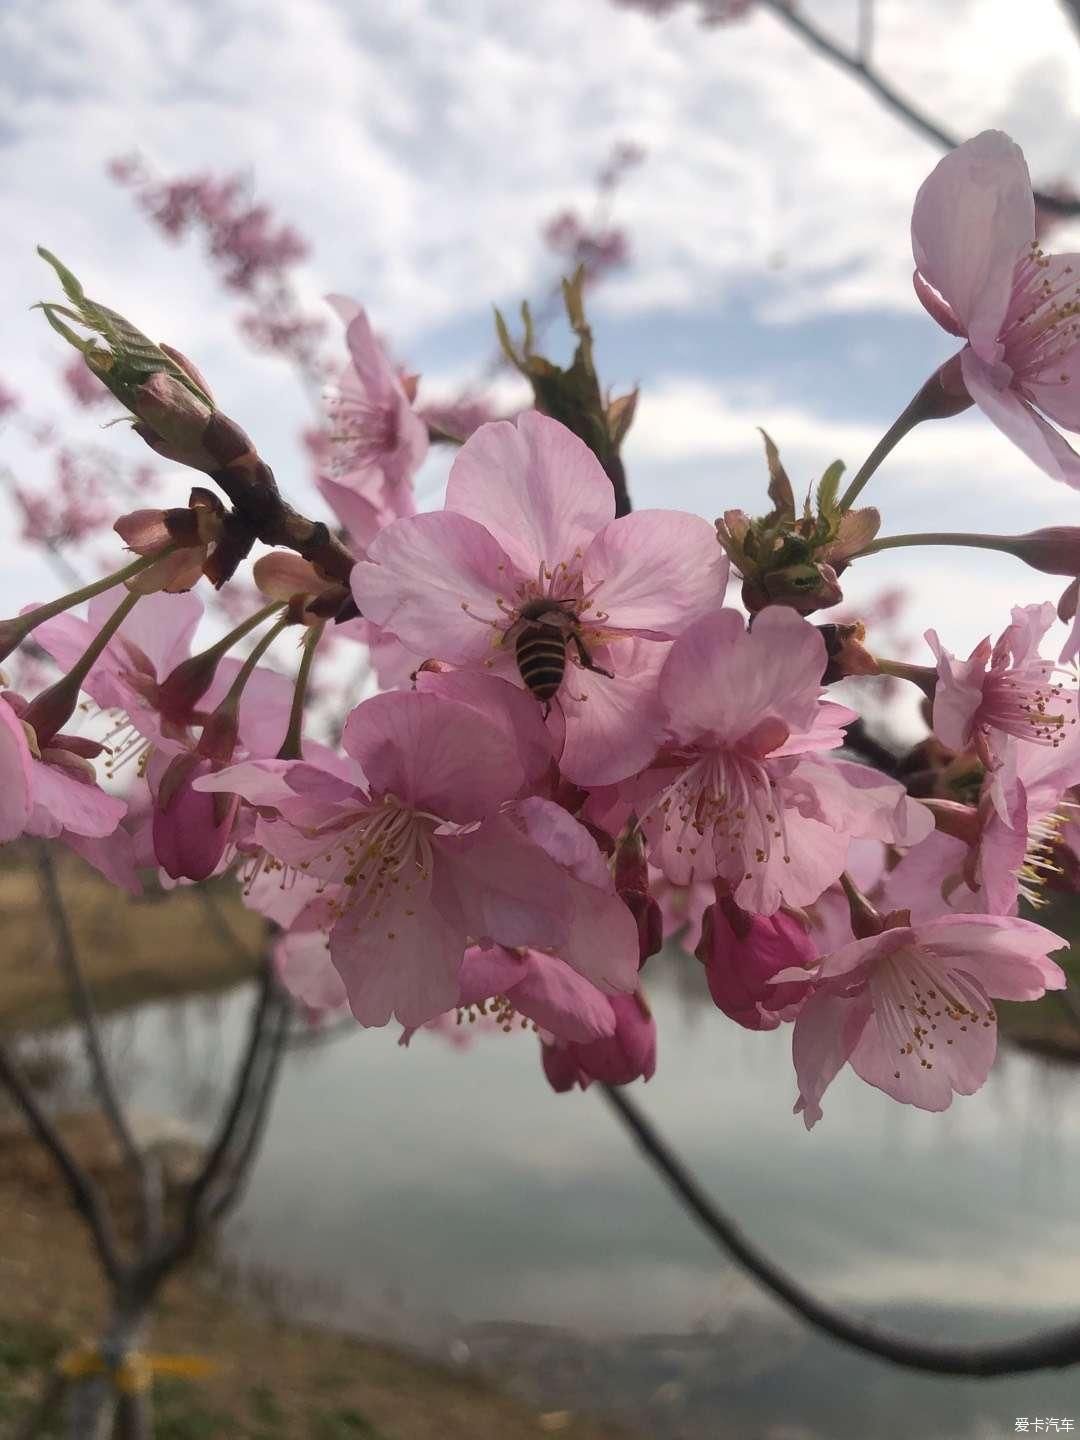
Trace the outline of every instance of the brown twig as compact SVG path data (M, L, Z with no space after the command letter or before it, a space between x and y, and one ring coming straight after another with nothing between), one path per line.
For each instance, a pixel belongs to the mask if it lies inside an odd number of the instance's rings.
M250 439L240 427L220 411L214 411L201 438L202 448L221 464L209 474L229 498L236 516L249 531L252 538L272 546L282 546L296 551L330 581L335 581L347 587L355 559L324 522L311 520L297 512L280 494L272 470L258 455Z
M271 959L263 961L258 994L252 1011L247 1044L237 1072L231 1100L219 1126L217 1136L186 1196L183 1213L178 1229L158 1246L139 1268L136 1290L145 1301L152 1296L166 1275L191 1254L197 1244L208 1214L211 1192L225 1169L244 1115L251 1112L252 1093L256 1093L256 1111L260 1099L255 1083L263 1068L263 1058L277 1013L276 996L277 988Z
M87 1224L92 1234L100 1263L110 1283L118 1287L124 1283L127 1273L120 1259L110 1220L98 1187L70 1150L52 1121L40 1106L4 1045L0 1043L0 1083L8 1090L39 1143L50 1153L67 1183L74 1205Z
M103 1048L97 1012L79 960L66 909L58 883L50 843L43 840L38 847L38 871L46 909L55 940L57 960L65 979L75 1018L79 1026L96 1094L108 1122L113 1130L138 1187L144 1241L149 1244L155 1240L160 1220L158 1187L154 1184L144 1155L135 1141L116 1090Z
M806 17L804 10L793 6L789 0L760 0L761 5L816 50L851 75L880 101L908 124L946 151L955 149L960 141L899 93L878 70L856 52L849 52ZM1044 212L1063 217L1080 215L1080 200L1072 200L1035 190L1035 202ZM1073 17L1080 24L1080 0L1062 0Z

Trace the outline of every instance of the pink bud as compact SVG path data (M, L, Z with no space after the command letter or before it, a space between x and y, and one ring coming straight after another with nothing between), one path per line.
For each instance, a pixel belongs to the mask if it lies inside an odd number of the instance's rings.
M253 579L258 588L268 599L288 602L295 596L310 596L319 594L327 588L327 581L320 577L314 566L293 552L275 550L260 556L253 566Z
M170 460L212 473L219 467L213 456L203 445L203 437L214 412L182 382L168 372L159 371L137 388L133 407L140 422L135 427L138 434L158 453Z
M154 808L152 829L153 849L157 861L173 879L204 880L215 871L226 849L239 807L239 797L216 793L203 793L192 788L195 780L220 768L216 761L191 754L181 754L173 760L162 778Z
M772 977L784 970L817 962L817 950L805 929L795 919L781 911L769 917L743 912L729 896L723 896L706 912L702 939L695 954L704 962L710 993L717 1007L743 1027L754 1030L772 1029L804 1000L810 989L810 980L772 983Z
M656 1061L656 1026L641 991L633 995L616 995L609 997L615 1015L616 1029L611 1036L585 1043L556 1042L542 1045L542 1061L546 1077L554 1090L561 1094L578 1084L584 1091L593 1080L612 1085L627 1084L639 1078L647 1080L654 1074Z
M1044 573L1072 576L1080 576L1080 528L1066 526L1048 527L1012 538L1008 546L1009 552L1030 566Z
M142 556L156 555L173 544L173 538L166 523L164 510L147 508L133 511L121 516L112 527L125 543L128 549Z

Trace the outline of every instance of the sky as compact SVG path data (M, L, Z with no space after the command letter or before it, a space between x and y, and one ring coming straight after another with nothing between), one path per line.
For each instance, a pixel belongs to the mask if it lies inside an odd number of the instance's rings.
M311 405L282 361L252 354L237 337L234 305L220 292L194 239L174 247L152 232L104 169L109 158L138 148L160 174L244 170L255 190L313 242L299 282L313 306L328 291L356 296L432 396L483 374L492 354L491 307L543 296L558 272L539 235L543 221L570 204L589 210L595 174L616 141L634 141L647 153L618 195L616 217L631 237L632 264L596 292L591 312L602 379L617 391L640 384L640 410L624 452L636 506L673 505L712 517L729 508L765 509L760 424L772 434L799 489L839 456L852 471L952 345L914 301L908 224L915 190L940 155L763 11L736 25L705 31L689 5L660 22L601 0L509 4L504 0L258 0L175 0L167 6L112 0L7 0L0 15L0 258L5 278L0 376L37 415L71 423L58 378L62 346L30 305L54 291L34 245L54 248L98 297L198 360L223 406L251 432L290 496L315 511L298 437ZM1038 180L1080 179L1080 47L1055 1L977 0L877 0L875 56L897 86L960 136L1000 125L1023 146ZM918 429L879 472L866 496L884 511L884 533L939 528L1015 531L1074 519L1080 497L1042 475L977 413ZM1006 623L1010 604L1056 598L1059 585L1006 559L961 551L919 550L863 561L847 590L853 602L900 582L910 591L905 627L914 637L933 624L958 651ZM56 592L41 556L18 541L18 522L0 513L0 609L8 611ZM41 456L9 426L0 436L0 458L31 483L45 478ZM845 40L853 30L851 0L803 0L807 14ZM83 418L81 433L133 460L142 457L136 438ZM436 456L421 481L434 504L448 459ZM1053 249L1080 248L1080 227L1055 231ZM191 477L175 472L177 499Z

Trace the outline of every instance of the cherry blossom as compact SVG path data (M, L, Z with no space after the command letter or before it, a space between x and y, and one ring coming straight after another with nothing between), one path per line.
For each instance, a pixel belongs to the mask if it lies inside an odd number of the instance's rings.
M1037 243L1035 207L1027 164L1019 147L1001 131L987 130L956 148L941 160L917 192L912 221L916 292L924 307L945 330L967 341L959 357L964 386L976 404L1024 453L1049 475L1074 487L1080 486L1080 457L1044 416L1069 430L1080 430L1080 257L1072 254L1046 256Z
M416 413L406 386L387 358L362 307L344 297L332 296L328 300L345 324L350 363L342 370L336 391L327 403L328 432L332 478L340 485L399 516L412 514L415 508L411 481L428 453L427 423Z
M863 836L905 845L917 843L932 829L932 818L895 783L867 767L823 756L843 743L843 725L853 718L852 712L822 699L821 677L826 663L824 643L818 630L785 606L761 611L749 632L740 613L728 609L702 619L674 644L660 677L659 694L667 716L667 744L656 765L625 788L638 804L652 860L675 885L719 877L726 880L739 907L769 916L784 902L798 906L812 903L842 872L852 838Z
M800 1090L795 1109L809 1129L821 1118L821 1097L844 1064L849 1062L860 1077L900 1101L931 1111L947 1109L954 1094L973 1094L985 1081L996 1052L997 1018L991 999L1030 1000L1066 985L1065 973L1048 956L1068 943L1042 927L1022 919L969 915L949 915L912 925L901 923L864 939L857 940L825 957L810 973L816 989L800 1010L793 1033L793 1057ZM781 971L776 980L783 983L799 977L799 971Z
M363 614L393 632L411 649L461 667L485 667L523 686L514 646L533 616L545 617L566 636L567 666L552 704L552 724L564 731L560 762L563 775L579 784L607 784L631 774L651 759L663 722L655 700L655 681L669 640L722 601L729 569L711 528L698 517L671 511L641 511L615 520L613 487L592 452L562 424L530 411L516 421L483 425L462 448L450 474L445 511L402 519L380 533L353 572L353 591Z
M343 748L363 773L364 781L331 775L307 762L251 762L196 782L198 789L237 793L257 806L276 809L277 819L260 821L256 831L263 847L281 863L341 887L330 930L330 954L345 983L353 1013L363 1024L382 1025L394 1015L405 1025L419 1025L456 1006L462 957L469 941L556 950L604 989L631 989L637 978L637 936L633 918L613 893L613 883L591 837L569 815L543 800L525 801L515 815L503 810L521 791L526 775L508 733L463 702L428 694L397 694L377 696L354 709L344 729Z

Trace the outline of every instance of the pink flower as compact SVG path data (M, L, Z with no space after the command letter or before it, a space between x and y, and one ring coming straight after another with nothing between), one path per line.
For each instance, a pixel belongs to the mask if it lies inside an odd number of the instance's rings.
M778 984L770 983L782 971L815 963L819 952L806 930L796 919L780 911L771 916L755 916L741 910L728 896L721 896L706 912L698 957L704 962L710 993L717 1007L742 1026L752 1030L775 1029L781 1021L792 1019L811 988L808 981Z
M82 689L105 711L115 712L115 728L108 738L114 767L144 751L149 743L167 755L176 755L195 748L189 725L175 722L161 707L161 686L187 656L204 607L195 595L157 593L144 596L128 615L87 676ZM293 685L286 675L258 666L244 690L239 709L239 740L244 749L255 755L274 754L284 738ZM124 593L118 586L90 601L86 620L69 613L46 621L35 630L34 637L64 671L72 667ZM240 662L226 657L217 664L213 681L200 700L200 714L209 713L223 699L240 669Z
M1029 1001L1066 985L1065 973L1047 956L1067 943L1054 933L1022 919L963 914L885 929L879 934L855 941L825 957L813 974L815 992L802 1006L793 1033L793 1056L799 1087L796 1108L809 1130L821 1116L821 1097L844 1064L849 1062L860 1077L900 1101L934 1112L947 1109L954 1094L972 1094L985 1082L996 1052L997 1024L991 998ZM800 972L780 972L780 981L798 978Z
M328 300L346 325L346 337L351 363L343 370L336 395L327 403L332 472L337 482L398 515L411 515L415 510L411 480L428 454L428 425L415 413L410 396L377 340L364 310L351 300L332 295Z
M649 1081L656 1069L656 1025L640 990L637 994L612 996L608 1002L613 1012L614 1030L606 1037L581 1043L553 1040L543 1042L541 1053L545 1075L555 1092L563 1093L577 1086L584 1090L594 1081L610 1085L628 1084L639 1078Z
M0 845L23 834L60 841L87 860L113 883L136 895L139 891L131 837L119 826L128 808L122 799L106 794L98 785L92 763L103 747L80 736L58 734L41 750L30 727L20 720L28 703L19 695L8 691L0 693L0 756L3 762L0 808Z
M912 220L916 292L927 311L946 330L967 342L959 356L964 385L975 403L1031 459L1050 476L1080 487L1080 457L1043 415L1070 430L1080 429L1080 326L1077 321L1080 272L1076 255L1046 256L1037 245L1031 179L1021 150L1001 131L984 131L943 158L918 190Z
M457 1021L472 1021L478 1016L492 1019L505 1034L517 1028L538 1028L550 1037L566 1042L585 1043L615 1034L616 1023L612 1000L559 957L528 949L513 951L500 946L484 947L474 946L466 950L459 976ZM415 1031L407 1030L401 1040L407 1044Z
M917 843L932 827L931 816L896 784L870 768L820 756L842 743L851 712L822 700L821 676L826 664L825 645L817 629L785 606L762 610L749 632L739 612L724 610L701 620L674 643L660 678L659 694L667 715L668 745L655 767L623 788L637 802L652 861L678 886L718 877L726 880L740 908L769 916L784 902L795 907L812 903L843 871L851 839L862 836L905 845Z
M604 990L627 990L637 981L637 937L633 919L610 890L614 884L585 828L548 801L526 799L510 814L502 811L520 792L526 777L510 734L464 703L428 694L394 693L375 697L354 709L344 729L343 748L363 773L365 783L299 762L251 762L196 781L197 789L237 793L256 806L273 808L279 818L258 821L256 835L266 850L284 864L338 888L331 904L330 954L348 992L352 1012L363 1025L383 1025L395 1014L405 1025L416 1026L456 1006L462 957L469 941L555 950Z
M626 777L651 760L662 725L653 692L667 641L722 601L728 568L711 526L699 517L668 511L641 511L616 520L612 485L592 452L564 426L533 411L516 421L485 425L462 447L450 474L445 511L402 519L379 534L352 576L354 593L363 615L394 632L409 649L466 668L488 667L523 687L518 647L541 625L554 653L565 652L565 673L548 676L539 697L553 706L551 724L566 729L560 764L565 776L579 784L607 784Z
M32 763L28 737L20 719L10 705L0 703L0 845L12 841L24 833L30 818L32 786Z
M966 661L961 661L943 648L935 631L926 631L926 638L937 659L938 676L933 705L933 731L946 746L960 752L973 750L989 771L1003 771L1002 781L1007 784L1015 768L1017 741L1058 748L1069 728L1076 726L1075 701L1053 677L1054 663L1039 656L1038 645L1056 617L1052 603L1012 608L1012 622L992 647L988 636L979 643ZM1004 792L1001 785L995 787L1000 807L1004 807Z

